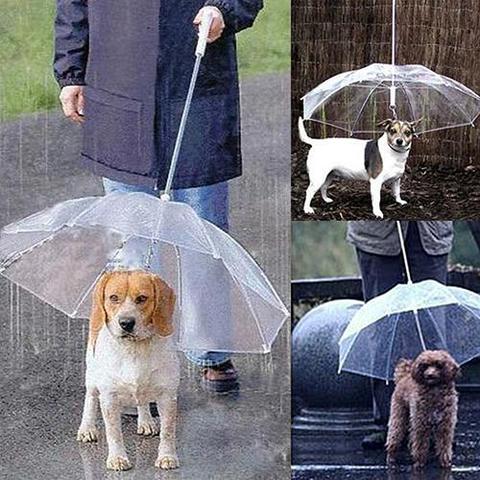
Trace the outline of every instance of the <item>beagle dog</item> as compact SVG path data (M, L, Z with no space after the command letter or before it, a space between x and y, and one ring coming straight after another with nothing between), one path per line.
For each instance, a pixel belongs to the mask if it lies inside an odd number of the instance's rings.
M138 434L148 436L160 434L160 444L155 465L162 469L173 469L179 466L176 450L176 433L177 392L180 376L179 358L173 348L171 336L173 329L172 319L175 307L175 295L171 287L156 275L140 270L119 270L103 274L94 288L86 361L86 393L83 414L77 437L79 442L95 442L99 436L96 426L97 407L99 403L105 426L108 449L107 468L113 470L129 470L132 466L126 454L121 427L122 406L136 405L138 409ZM156 402L160 416L160 428L150 413L149 402Z
M310 182L306 192L304 210L305 214L315 214L314 210L311 206L311 201L319 189L323 200L327 203L334 201L326 195L328 188L336 177L368 181L370 185L372 207L374 215L379 218L383 218L383 214L380 208L381 188L384 183L391 185L393 195L397 203L404 206L407 202L402 199L400 193L400 184L410 151L416 127L421 120L410 122L388 119L377 125L385 129L385 133L377 140L366 140L347 138L314 139L308 136L303 123L303 119L299 118L298 126L300 139L305 143L311 145L307 161L307 166Z

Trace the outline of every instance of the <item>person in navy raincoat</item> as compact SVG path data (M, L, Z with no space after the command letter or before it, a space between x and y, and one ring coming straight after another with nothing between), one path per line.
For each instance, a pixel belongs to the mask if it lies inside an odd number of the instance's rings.
M164 189L174 144L193 66L198 27L207 8L212 12L213 21L209 34L209 44L201 66L173 185L175 200L189 203L199 215L228 231L228 180L241 175L240 114L235 34L252 25L263 4L263 0L134 0L57 0L57 12L55 22L55 45L54 74L61 88L60 98L65 115L73 121L83 125L84 140L80 158L83 165L103 178L106 193L117 191L141 191L158 195L155 186ZM204 368L204 380L212 386L221 390L236 387L237 375L227 354L216 352L192 352L188 358Z

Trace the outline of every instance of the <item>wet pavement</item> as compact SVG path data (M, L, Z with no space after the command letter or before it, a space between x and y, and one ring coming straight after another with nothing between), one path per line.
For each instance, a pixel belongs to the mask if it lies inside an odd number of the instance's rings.
M313 440L310 446L309 456L305 456L293 466L292 480L340 480L346 479L365 480L471 480L480 478L480 394L472 392L460 392L458 423L455 438L455 445L452 471L444 471L438 468L434 458L430 459L428 466L422 472L414 472L411 468L411 460L405 449L400 455L397 469L386 469L384 451L362 451L361 442L362 434L358 438L357 447L351 448L352 442L340 432L334 432L316 439L318 447L316 454L312 452ZM300 447L293 435L292 448Z
M0 478L8 480L75 479L96 480L105 478L194 480L237 479L281 479L290 477L290 424L289 329L286 325L276 342L272 356L236 356L235 361L240 372L241 390L236 396L214 396L203 391L198 381L198 371L184 360L180 396L178 445L181 469L170 473L161 472L153 466L159 438L143 439L135 435L135 421L131 416L123 419L125 441L134 470L120 474L105 471L106 449L103 432L97 445L79 445L74 439L81 417L84 375L84 352L88 329L87 322L69 319L2 279L0 283L0 303L3 312L0 322L2 372L0 376ZM242 84L244 176L231 182L231 219L233 236L249 250L269 275L285 303L289 303L289 172L290 130L289 97L289 75L252 78ZM66 199L102 193L100 181L78 167L74 162L80 147L80 129L69 124L57 113L41 114L0 125L0 226Z

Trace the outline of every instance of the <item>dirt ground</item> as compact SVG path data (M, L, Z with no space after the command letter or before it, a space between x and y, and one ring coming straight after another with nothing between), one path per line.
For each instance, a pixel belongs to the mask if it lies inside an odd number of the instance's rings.
M404 207L396 204L389 190L383 187L381 207L386 219L454 220L480 218L480 166L469 165L465 168L417 165L412 167L408 166L402 181L402 198L408 202ZM322 201L319 191L314 198L312 204L316 215L307 215L303 213L304 192L308 185L308 175L306 169L306 151L292 155L292 220L375 220L372 211L368 184L364 182L344 180L335 181L328 190L330 197L335 201L329 205Z

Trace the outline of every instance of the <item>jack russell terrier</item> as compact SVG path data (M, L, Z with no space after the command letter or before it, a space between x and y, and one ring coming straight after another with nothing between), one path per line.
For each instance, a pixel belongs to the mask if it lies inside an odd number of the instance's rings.
M383 218L383 214L380 208L381 188L384 183L390 183L395 200L401 205L407 204L400 196L400 182L403 175L410 150L416 127L421 120L410 122L388 119L377 125L385 129L385 133L378 140L368 140L344 138L313 139L307 135L301 116L298 123L300 140L305 143L311 145L307 161L307 166L310 184L306 192L304 210L305 214L315 214L314 210L311 206L311 201L319 189L323 200L328 203L333 201L327 194L327 189L336 177L369 181L373 212L376 217Z
M86 360L86 392L83 415L76 439L81 442L95 442L99 436L96 426L97 407L99 403L105 426L108 449L107 468L113 470L129 470L132 466L126 454L121 427L122 406L136 405L138 409L138 434L148 436L160 434L160 444L155 465L162 469L173 469L179 466L176 450L176 433L177 391L180 377L179 360L173 348L171 337L173 330L172 318L175 307L175 295L172 289L158 276L139 270L123 271L119 270L104 274L97 283L94 292ZM150 413L149 403L156 401L160 416L160 428Z

